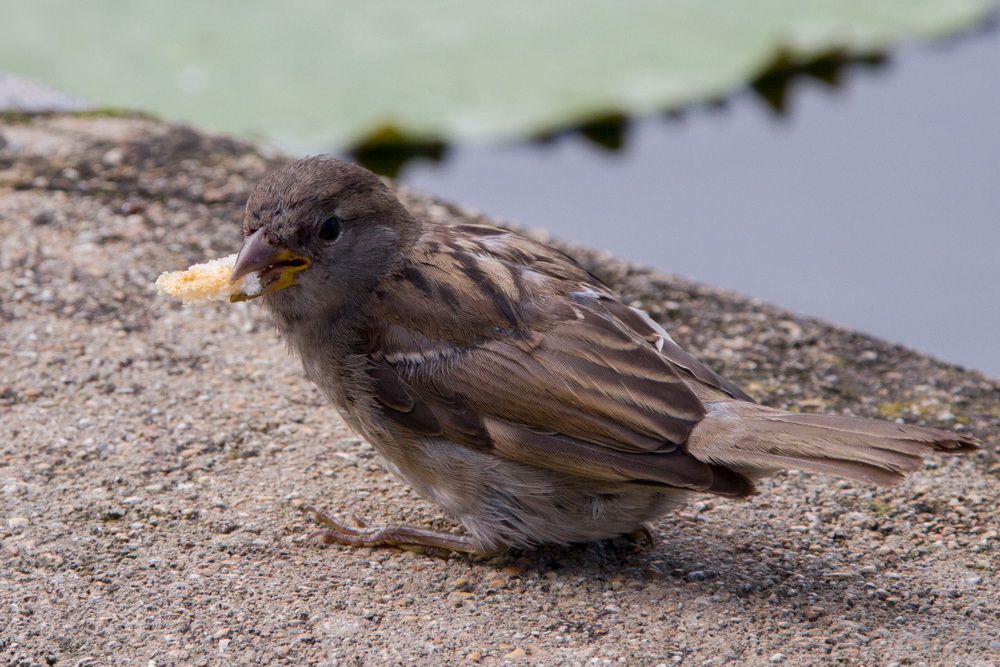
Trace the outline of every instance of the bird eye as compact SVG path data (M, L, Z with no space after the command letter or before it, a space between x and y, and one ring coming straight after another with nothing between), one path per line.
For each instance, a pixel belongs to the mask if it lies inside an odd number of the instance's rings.
M319 238L325 241L333 241L339 236L341 228L341 218L334 216L328 218L320 225L318 233Z

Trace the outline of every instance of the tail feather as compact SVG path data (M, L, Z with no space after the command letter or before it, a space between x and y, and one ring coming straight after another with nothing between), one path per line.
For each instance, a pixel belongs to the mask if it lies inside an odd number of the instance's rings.
M791 413L741 401L721 401L709 403L709 413L693 430L686 445L690 454L703 461L726 466L753 478L759 478L780 469L794 469L831 474L859 481L883 485L898 483L909 473L922 468L924 456L932 452L968 452L979 448L976 439L964 435L935 429L861 418L815 414Z

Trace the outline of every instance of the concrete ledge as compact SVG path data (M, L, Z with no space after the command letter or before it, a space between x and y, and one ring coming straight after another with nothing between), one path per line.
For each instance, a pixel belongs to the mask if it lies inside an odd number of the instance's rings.
M761 494L746 503L707 498L654 525L655 548L618 541L472 562L389 550L343 550L306 541L313 527L298 510L305 502L379 523L398 521L448 527L439 512L383 472L371 448L352 435L288 356L254 303L188 309L154 296L157 273L235 251L242 205L253 182L284 159L247 143L141 117L8 114L0 123L0 558L0 655L13 664L364 664L609 664L789 664L995 661L1000 649L997 437L1000 433L1000 388L996 381L864 335L566 243L558 245L663 323L684 346L766 403L811 411L846 412L971 431L988 444L979 456L940 458L901 486L884 491L818 476L786 473L762 484ZM459 221L485 219L480 213L403 190L407 204L424 215Z

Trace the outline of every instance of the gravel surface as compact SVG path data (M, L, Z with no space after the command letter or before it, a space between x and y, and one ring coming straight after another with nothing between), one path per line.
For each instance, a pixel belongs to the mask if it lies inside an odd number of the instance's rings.
M867 336L570 245L566 249L666 325L680 343L766 403L806 411L847 412L970 431L985 441L984 453L935 459L903 485L886 491L820 476L787 473L763 482L760 494L743 503L707 497L652 525L655 546L622 540L479 559L317 545L300 506L312 504L379 523L398 521L449 528L438 512L384 472L372 448L351 434L285 351L255 303L188 308L154 295L157 273L233 252L238 247L241 209L252 183L284 158L234 140L142 118L5 115L0 122L0 663L14 665L291 665L474 664L787 665L1000 665L1000 524L1000 467L995 456L1000 425L1000 383ZM481 214L404 191L407 204L427 215L459 220Z

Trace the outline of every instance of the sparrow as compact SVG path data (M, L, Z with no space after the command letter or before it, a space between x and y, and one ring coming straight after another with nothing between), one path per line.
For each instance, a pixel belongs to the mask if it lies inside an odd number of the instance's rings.
M795 413L765 406L683 350L651 316L622 302L612 290L562 252L507 230L478 224L447 225L414 216L379 177L359 166L325 155L296 161L264 177L250 192L243 221L244 240L230 277L233 283L255 272L262 286L258 293L233 295L234 300L260 298L307 374L337 408L345 421L381 454L389 470L463 526L466 535L403 525L372 527L359 520L344 523L323 510L308 508L326 527L318 533L326 540L352 546L428 547L485 555L511 548L586 542L633 533L699 492L741 499L754 493L754 481L785 468L824 473L878 485L892 484L923 465L923 455L934 451L965 452L979 449L975 438L941 430L852 417Z

